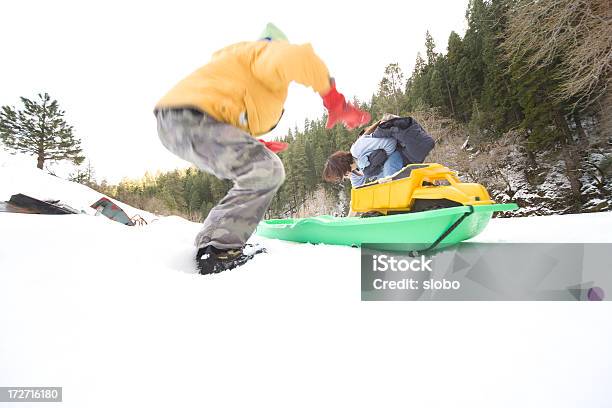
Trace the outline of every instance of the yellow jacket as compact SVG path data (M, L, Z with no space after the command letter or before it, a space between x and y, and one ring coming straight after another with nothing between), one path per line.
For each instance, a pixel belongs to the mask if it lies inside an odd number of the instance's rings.
M238 43L227 47L215 53L210 62L182 80L157 103L156 108L181 107L192 107L207 113L219 121L238 127L253 135L261 135L272 129L280 119L287 94L289 83L293 81L312 88L320 94L325 94L330 88L328 69L323 62L314 52L310 44L294 45L284 41L257 41Z

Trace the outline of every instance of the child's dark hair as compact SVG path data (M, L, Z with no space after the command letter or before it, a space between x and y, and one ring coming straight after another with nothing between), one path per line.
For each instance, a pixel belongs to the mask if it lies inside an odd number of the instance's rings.
M344 151L337 151L330 156L327 161L324 168L323 173L323 179L328 182L340 182L345 175L352 170L351 166L354 160L351 153Z

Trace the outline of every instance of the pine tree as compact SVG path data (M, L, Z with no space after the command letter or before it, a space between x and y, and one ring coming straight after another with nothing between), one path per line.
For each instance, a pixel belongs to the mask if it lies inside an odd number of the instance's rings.
M86 166L78 167L76 169L73 173L69 174L69 180L72 181L89 186L95 185L95 172L93 166L91 165L91 161L88 161Z
M487 6L483 0L470 0L466 15L468 22L468 28L463 40L463 56L459 64L458 71L458 81L460 85L458 89L459 96L466 101L465 106L469 109L466 120L469 120L474 112L471 110L473 106L480 106L480 100L484 79L484 63L482 59L483 41L483 26L487 20Z
M428 93L429 105L441 109L442 113L447 115L451 113L450 104L447 95L446 71L445 60L443 57L437 56L435 61L427 70L427 75L429 92Z
M437 55L435 51L435 43L429 31L426 31L425 42L427 61L427 63L431 65L435 62Z
M376 107L379 114L387 112L399 115L404 105L403 90L405 86L403 73L398 63L393 63L386 66L383 77L378 86L378 91L376 95Z
M412 111L417 111L422 109L426 104L426 96L424 76L426 65L420 53L418 51L415 63L414 69L410 78L406 82L406 89L405 91L407 103L407 110Z
M483 80L483 88L479 105L486 109L486 123L482 127L489 128L500 134L519 125L523 117L521 108L516 97L516 90L508 71L508 65L503 57L501 46L507 26L506 12L511 5L511 0L495 0L487 7L484 21L480 25L483 44L482 53L482 60L484 65Z
M11 152L18 153L23 153L36 156L38 169L42 169L46 161L52 161L69 160L78 165L82 163L84 159L80 145L80 141L73 135L73 127L67 124L64 118L65 111L60 110L57 100L52 100L48 93L38 94L39 101L34 101L24 97L20 98L24 106L22 111L10 106L2 106L0 113L0 139Z
M459 120L466 121L468 120L467 113L470 108L466 106L466 102L459 94L458 88L462 85L459 78L459 64L464 56L463 43L462 39L456 32L452 31L449 37L447 51L448 73L448 84L450 88L450 93L453 100L453 117Z

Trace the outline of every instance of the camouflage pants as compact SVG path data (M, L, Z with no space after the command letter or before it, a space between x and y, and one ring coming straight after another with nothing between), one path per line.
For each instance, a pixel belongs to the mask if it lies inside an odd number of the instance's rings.
M242 247L252 234L268 207L275 193L284 180L285 174L281 160L253 137L236 127L217 121L208 115L188 109L165 109L156 112L159 138L164 146L179 157L192 163L200 169L219 178L232 180L234 184L226 196L211 210L195 240L195 245L199 248L211 245L221 249Z

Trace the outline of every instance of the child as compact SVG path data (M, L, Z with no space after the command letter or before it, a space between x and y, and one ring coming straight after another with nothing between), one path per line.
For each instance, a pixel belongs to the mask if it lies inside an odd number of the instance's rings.
M215 53L210 62L181 81L158 102L155 109L160 140L167 149L201 169L220 178L234 180L234 186L228 193L210 212L195 242L198 249L196 256L199 272L203 274L216 273L242 265L253 256L244 253L243 248L267 209L275 193L282 183L285 175L283 164L275 153L285 148L281 142L259 142L255 137L265 134L275 127L281 117L289 85L293 81L312 88L319 93L328 112L328 128L341 121L349 130L369 122L370 115L347 103L343 95L337 92L325 64L314 52L310 44L291 45L284 34L272 24L268 24L258 41L244 42L231 45Z

